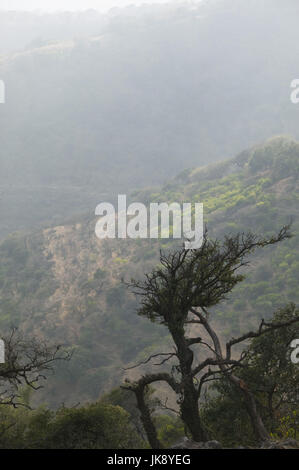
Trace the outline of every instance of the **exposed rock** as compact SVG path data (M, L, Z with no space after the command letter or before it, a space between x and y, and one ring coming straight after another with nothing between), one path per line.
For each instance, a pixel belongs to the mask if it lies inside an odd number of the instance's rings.
M221 449L222 447L220 443L218 441L214 440L203 442L196 442L192 440L186 439L188 438L183 438L183 439L175 444L170 448L175 449Z
M299 442L294 439L290 438L283 441L268 441L262 444L261 448L264 449L299 449Z
M219 441L215 440L210 440L212 441L209 441L205 443L204 443L206 447L206 448L213 449L221 449L222 447Z

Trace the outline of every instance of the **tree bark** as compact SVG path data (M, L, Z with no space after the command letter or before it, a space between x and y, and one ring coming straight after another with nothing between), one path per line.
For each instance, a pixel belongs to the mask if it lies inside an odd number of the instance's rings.
M200 313L192 310L200 319L206 330L209 334L213 342L218 360L219 360L219 368L228 379L231 383L238 387L238 388L242 393L244 397L247 411L250 417L254 432L258 441L262 442L271 439L265 427L259 412L257 408L256 401L254 396L245 383L240 378L233 374L227 371L227 369L223 361L223 356L220 342L218 336L213 329L205 317Z
M258 441L261 442L268 441L270 438L269 434L266 429L263 422L257 407L256 401L254 397L250 391L241 389L243 393L245 400L245 405L250 418L252 424L253 430Z
M182 389L182 396L180 406L181 418L186 425L194 441L198 442L207 441L207 436L203 428L199 413L198 398L198 393L194 384L192 372L193 356L193 351L189 348L185 338L184 331L177 328L173 329L169 326L170 331L177 348L177 355L180 365L180 370L182 377L181 381Z
M184 396L181 403L180 407L182 420L186 424L189 431L191 435L193 440L197 442L203 442L207 440L207 436L202 426L202 425L199 413L198 399L198 395L195 389L193 382L193 377L189 378L184 378Z
M140 412L141 418L142 423L144 427L149 443L152 449L162 449L163 447L158 438L155 426L152 420L151 415L150 409L146 403L145 398L144 387L140 386L142 387L137 387L134 391L137 401L137 406Z

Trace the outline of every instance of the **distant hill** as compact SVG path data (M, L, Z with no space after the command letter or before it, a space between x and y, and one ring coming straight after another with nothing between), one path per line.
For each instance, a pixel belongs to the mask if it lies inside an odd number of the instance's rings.
M187 167L202 166L231 157L242 150L275 134L288 134L298 138L298 107L290 102L290 83L298 74L296 59L299 51L298 2L290 0L211 1L194 5L178 4L116 10L105 18L92 12L36 17L29 15L0 13L0 37L12 45L0 57L0 78L5 80L7 93L6 104L0 106L0 236L37 226L62 223L71 215L93 210L97 203L121 192L129 193L135 188L161 184ZM18 42L14 43L10 35L12 25L18 25Z
M94 232L96 217L86 216L74 219L67 224L32 232L28 235L12 235L0 244L0 326L1 332L12 324L18 325L27 332L41 335L48 340L65 343L76 350L71 364L63 366L47 385L45 397L50 404L63 402L70 403L93 399L119 382L123 375L122 367L143 359L148 352L167 347L166 330L136 316L137 301L123 285L120 279L141 276L157 263L159 246L168 250L174 242L163 240L98 240ZM282 137L276 137L261 145L254 147L225 162L182 172L163 186L154 189L148 188L131 195L134 201L152 202L191 201L204 203L205 220L208 224L211 236L220 236L229 232L249 230L262 234L273 233L292 217L294 237L274 249L267 248L255 255L247 280L239 286L226 304L215 310L215 320L222 329L223 336L242 331L246 326L255 324L257 318L267 318L273 310L289 301L298 302L299 251L298 246L298 209L299 143Z

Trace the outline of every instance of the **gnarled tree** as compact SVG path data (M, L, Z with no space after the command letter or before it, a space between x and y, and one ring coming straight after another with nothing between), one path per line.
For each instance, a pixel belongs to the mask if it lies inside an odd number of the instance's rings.
M172 338L175 348L173 353L163 353L164 357L160 365L175 357L176 361L170 372L147 374L134 383L128 383L124 386L135 393L142 420L151 446L155 448L161 447L150 414L143 396L147 386L158 381L165 381L178 396L178 401L181 417L195 442L206 440L207 436L201 422L199 410L199 400L204 384L223 374L243 393L246 405L257 439L266 441L269 436L261 418L254 395L243 380L234 373L234 369L242 366L247 353L243 353L237 358L233 357L232 348L249 339L265 334L273 329L283 327L286 323L268 322L262 321L258 328L228 342L224 353L218 335L212 326L209 309L225 300L234 287L244 279L244 274L239 271L249 264L247 257L257 249L275 244L291 237L290 226L285 226L273 237L260 237L250 232L225 237L223 241L209 239L207 231L204 233L202 246L195 250L187 250L183 248L167 254L160 252L160 266L147 275L144 281L131 281L128 285L141 300L141 304L138 313L155 322L166 325ZM193 324L201 327L209 339L208 343L198 336L190 336L189 330ZM209 355L199 362L193 349L196 345L208 349ZM291 322L299 321L297 315ZM158 355L153 355L147 362Z
M60 346L50 346L44 342L35 338L25 338L23 334L16 329L14 327L9 334L3 338L5 350L5 362L0 365L0 405L11 405L15 407L21 404L19 389L23 386L27 386L35 390L42 388L42 381L46 379L46 374L52 371L56 361L69 360L72 354L62 350Z

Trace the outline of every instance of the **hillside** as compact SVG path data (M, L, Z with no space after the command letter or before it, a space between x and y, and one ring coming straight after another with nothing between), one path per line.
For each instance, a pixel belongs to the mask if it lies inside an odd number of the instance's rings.
M58 225L74 214L92 211L100 199L110 199L115 194L150 185L161 184L187 167L203 166L233 155L273 134L286 133L298 138L297 107L290 102L290 83L298 75L294 59L298 53L298 5L293 0L271 0L211 1L197 4L174 4L117 10L104 17L92 12L35 17L31 14L0 14L1 38L8 48L1 54L0 77L6 82L7 97L5 105L0 107L0 238L14 231L40 226ZM20 36L12 38L10 32L14 25Z
M63 402L72 403L79 400L93 399L119 382L123 374L122 367L143 357L149 352L165 346L167 339L165 330L136 316L137 301L122 284L122 278L140 277L157 262L159 245L166 250L174 244L169 240L97 240L94 231L96 218L87 216L66 224L37 231L29 235L13 234L0 244L0 327L2 332L12 324L19 326L27 332L41 335L48 340L65 344L74 349L75 353L73 360L59 369L55 378L49 380L46 392L47 399L51 404ZM255 257L247 280L240 285L226 304L215 310L215 319L221 327L224 335L241 331L244 326L254 324L257 318L266 317L276 308L289 301L299 302L297 281L299 272L298 229L298 209L299 143L283 138L277 137L220 164L185 171L167 184L154 190L147 189L132 195L133 201L191 201L204 203L205 220L212 235L221 237L224 233L251 229L258 233L271 233L293 217L295 237L274 249L266 249Z

